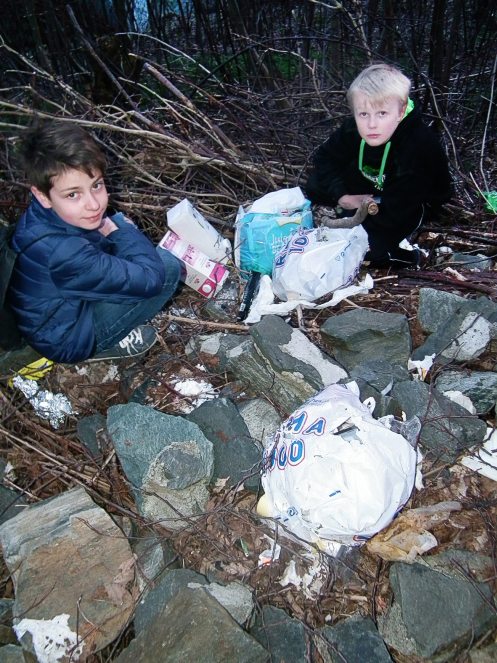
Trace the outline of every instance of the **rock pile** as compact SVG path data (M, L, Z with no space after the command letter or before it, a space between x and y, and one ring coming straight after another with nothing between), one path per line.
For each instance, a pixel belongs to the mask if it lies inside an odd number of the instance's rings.
M242 581L220 583L213 568L205 575L176 566L172 552L157 539L139 540L125 518L112 517L80 487L49 500L4 511L0 542L15 588L15 600L2 600L1 660L24 660L24 651L43 661L85 660L114 641L115 661L137 663L185 660L259 662L273 660L388 661L397 655L432 661L448 661L471 648L471 661L496 659L495 644L476 650L477 642L496 627L493 560L483 554L457 546L392 564L388 576L390 603L371 616L367 604L351 616L314 628L266 600L256 606L252 587ZM195 527L209 506L210 491L220 483L236 490L241 487L259 492L262 440L277 429L281 419L329 384L357 381L362 399L375 397L375 416L418 417L421 422L419 444L426 462L446 472L462 454L484 442L488 431L484 417L494 410L497 399L497 374L494 360L497 335L497 305L486 297L470 300L426 287L420 291L418 322L428 338L414 350L406 316L359 308L330 317L320 328L321 348L304 333L275 316L266 316L246 334L217 332L192 337L186 350L191 363L202 363L211 373L226 374L252 397L241 402L227 392L184 415L169 415L135 402L110 407L106 417L79 421L78 430L96 455L95 430L104 425L135 500L139 519L173 532ZM324 563L346 583L354 574L354 561L364 553L353 548ZM314 598L327 594L323 584L314 595L316 575L300 588ZM423 366L430 368L431 383L422 380ZM471 400L473 411L461 404L461 394ZM8 506L10 492L3 488L0 497ZM302 556L294 546L294 565ZM272 557L276 559L274 543L269 536ZM130 624L124 641L118 638Z

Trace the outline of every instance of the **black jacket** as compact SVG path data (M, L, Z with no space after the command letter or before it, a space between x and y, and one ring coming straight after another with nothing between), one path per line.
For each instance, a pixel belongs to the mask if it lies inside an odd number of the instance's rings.
M400 123L391 138L391 146L385 169L385 183L382 191L378 191L372 182L363 176L359 168L359 151L361 140L353 118L348 119L316 150L311 171L305 188L307 196L312 203L335 206L343 194L370 194L381 197L380 211L376 216L367 218L363 225L369 233L377 232L392 239L397 244L418 226L423 215L423 208L427 206L436 211L451 196L451 180L446 156L434 132L422 122L420 112L415 107ZM372 147L365 145L363 164L379 170L385 146Z

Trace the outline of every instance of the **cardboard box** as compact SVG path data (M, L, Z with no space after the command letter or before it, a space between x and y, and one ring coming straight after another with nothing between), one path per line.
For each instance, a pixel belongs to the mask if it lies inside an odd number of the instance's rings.
M227 268L222 265L211 260L202 252L194 246L186 241L181 239L177 234L169 229L159 243L159 247L167 250L180 259L183 267L181 279L190 287L198 292L207 298L211 298L218 293L225 281L229 273Z

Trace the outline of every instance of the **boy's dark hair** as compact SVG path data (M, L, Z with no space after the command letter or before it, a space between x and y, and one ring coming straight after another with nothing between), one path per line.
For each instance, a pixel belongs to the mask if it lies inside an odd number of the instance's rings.
M48 197L53 184L53 178L71 168L85 172L89 177L94 177L99 170L104 176L106 167L106 157L92 136L82 128L74 124L55 120L34 123L22 137L19 149L19 156L29 184L34 186Z

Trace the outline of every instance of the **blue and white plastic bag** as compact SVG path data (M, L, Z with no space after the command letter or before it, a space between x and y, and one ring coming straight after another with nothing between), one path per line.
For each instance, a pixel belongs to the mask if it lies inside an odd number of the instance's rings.
M306 199L300 188L296 187L291 189L283 189L267 194L253 203L247 212L240 206L235 223L235 263L247 276L252 272L269 275L272 273L274 259L276 255L284 246L288 237L301 227L312 228L313 222L310 201Z

